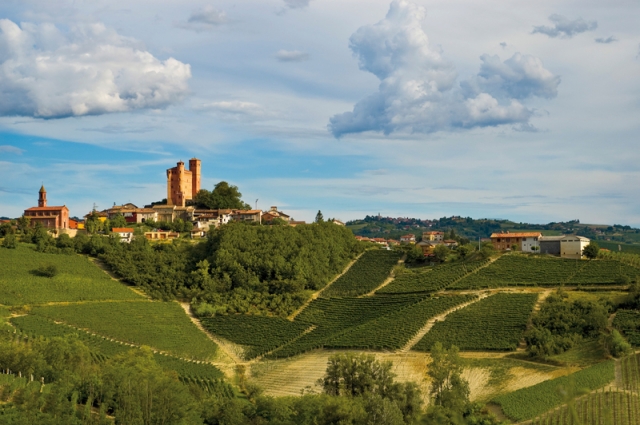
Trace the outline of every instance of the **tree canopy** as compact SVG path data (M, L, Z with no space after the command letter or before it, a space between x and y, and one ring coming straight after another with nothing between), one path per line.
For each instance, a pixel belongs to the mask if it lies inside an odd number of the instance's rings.
M242 195L237 186L231 185L225 181L222 181L215 185L213 191L209 191L205 189L200 190L195 196L194 202L198 208L215 209L235 209L246 210L250 209L250 205L241 200Z

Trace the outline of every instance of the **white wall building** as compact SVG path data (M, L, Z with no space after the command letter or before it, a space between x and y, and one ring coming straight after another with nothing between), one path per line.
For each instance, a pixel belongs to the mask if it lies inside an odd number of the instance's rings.
M580 236L572 235L568 235L560 239L560 255L564 258L579 259L583 258L582 252L585 247L590 244L590 239Z

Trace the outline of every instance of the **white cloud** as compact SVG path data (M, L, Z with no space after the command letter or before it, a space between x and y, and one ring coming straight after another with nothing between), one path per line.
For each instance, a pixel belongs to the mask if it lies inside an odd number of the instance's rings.
M336 137L349 133L369 131L381 131L387 134L400 131L425 133L462 128L486 127L507 124L527 124L533 113L520 102L532 96L550 98L556 96L559 78L546 69L538 58L517 53L503 62L496 56L482 55L479 75L457 85L458 74L453 64L445 59L441 51L431 47L423 26L426 13L425 9L407 0L395 0L391 4L387 17L376 24L362 27L350 37L350 48L358 58L360 69L371 72L380 79L379 91L356 103L353 111L335 115L330 120L329 128Z
M570 38L577 34L589 31L592 31L596 29L598 25L596 21L590 21L588 22L581 18L570 20L562 15L554 14L549 16L549 20L555 24L552 26L535 26L532 33L541 33L553 38L557 37L566 38Z
M603 37L597 38L594 40L598 43L605 44L609 44L618 41L618 39L614 36L610 36L605 38Z
M25 151L21 149L14 146L8 145L0 145L0 153L8 153L20 155Z
M276 54L277 61L286 62L298 62L305 61L309 59L309 54L304 52L295 50L291 51L285 50L280 50Z
M293 9L297 9L304 8L309 6L310 0L284 0L284 2L287 8Z
M238 101L222 101L207 103L203 104L200 109L212 111L218 115L236 120L258 120L268 118L273 116L273 112L269 111L261 105L252 102Z
M191 30L198 32L203 31L210 31L227 22L226 12L215 9L212 5L207 5L200 9L194 11L186 22L182 22L177 24L178 27Z
M148 108L163 108L180 101L188 94L188 80L191 76L190 66L172 58L162 61L138 46L134 40L124 37L100 24L74 26L64 33L52 24L39 24L23 23L19 26L10 20L2 19L0 23L0 115L10 116L15 115L42 118L56 118L122 112Z

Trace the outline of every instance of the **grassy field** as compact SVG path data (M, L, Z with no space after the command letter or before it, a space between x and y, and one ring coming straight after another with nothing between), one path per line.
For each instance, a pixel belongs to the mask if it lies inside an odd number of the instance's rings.
M18 249L10 249L0 248L0 304L11 306L29 304L38 304L56 302L67 302L93 300L139 300L144 298L122 284L112 279L84 256L71 255L44 254L35 251L31 245L19 244ZM37 275L35 271L40 265L54 265L58 270L58 274L52 278Z
M212 341L191 322L180 305L174 302L146 302L118 302L77 304L57 306L42 306L33 308L33 314L45 317L94 332L123 342L139 345L147 345L158 350L166 351L174 355L198 359L210 359L214 357L218 346Z

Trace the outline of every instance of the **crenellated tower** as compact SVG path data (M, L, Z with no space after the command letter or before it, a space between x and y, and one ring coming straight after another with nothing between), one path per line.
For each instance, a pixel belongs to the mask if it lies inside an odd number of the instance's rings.
M185 170L185 165L183 161L179 161L176 167L167 170L167 201L168 205L185 206L187 201L192 199L200 189L200 175L201 161L193 157L189 162L189 170Z

